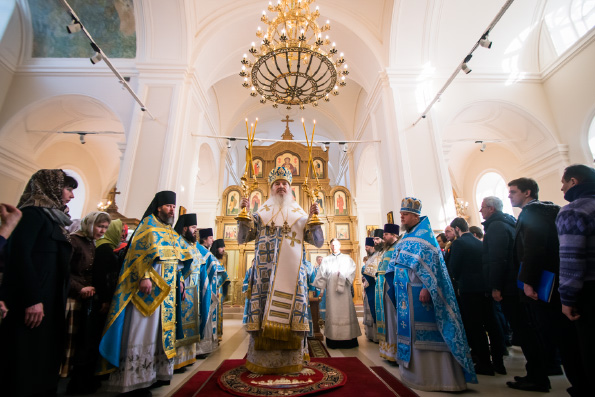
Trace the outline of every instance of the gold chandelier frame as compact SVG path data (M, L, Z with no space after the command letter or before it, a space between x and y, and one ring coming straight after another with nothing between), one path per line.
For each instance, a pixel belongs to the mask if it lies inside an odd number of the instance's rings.
M269 19L264 10L261 20L269 26L266 33L259 29L256 34L262 41L258 47L253 43L249 51L257 61L253 62L244 55L240 76L244 78L243 87L251 89L250 95L254 97L260 94L262 104L272 100L274 108L281 104L289 107L298 105L303 109L305 104L318 105L318 100L323 99L328 102L330 94L339 95L339 88L346 85L345 78L349 72L342 53L335 59L337 52L334 42L329 50L325 48L332 45L327 35L324 39L321 34L330 29L329 21L321 27L315 21L321 15L317 6L315 12L310 12L310 5L316 0L279 0L275 6L269 3L268 10L278 14L273 20Z

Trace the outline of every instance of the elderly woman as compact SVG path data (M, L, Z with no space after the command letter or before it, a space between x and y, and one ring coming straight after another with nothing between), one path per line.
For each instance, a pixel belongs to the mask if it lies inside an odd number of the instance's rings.
M9 311L0 328L0 381L3 395L12 396L51 395L56 392L65 328L65 307L69 275L68 267L72 251L70 237L65 228L71 223L66 204L74 197L73 191L78 185L77 181L59 169L44 169L35 173L28 182L17 206L22 211L22 218L8 241L6 254L7 258L0 299L6 302Z
M93 382L93 370L95 362L89 362L92 354L92 336L97 325L95 324L99 309L95 296L97 283L93 276L93 266L95 254L95 242L104 235L111 221L109 214L102 212L91 212L81 220L80 229L70 235L73 248L73 253L70 263L70 285L67 302L66 315L68 329L66 347L62 365L61 377L72 376L67 389L67 394L75 394L95 391L99 386L99 382Z

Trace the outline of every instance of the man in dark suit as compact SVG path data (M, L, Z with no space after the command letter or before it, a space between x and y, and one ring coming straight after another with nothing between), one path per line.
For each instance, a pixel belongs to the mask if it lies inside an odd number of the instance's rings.
M515 228L514 262L519 281L523 283L521 298L530 327L541 343L534 344L531 350L523 349L527 360L527 377L515 377L515 382L506 382L509 387L521 390L548 392L550 387L547 364L551 362L552 350L558 347L567 378L572 386L568 391L571 396L579 396L586 395L586 376L581 362L576 330L561 311L561 303L558 291L559 257L559 243L555 221L560 207L550 202L538 201L539 186L532 178L519 178L509 182L509 196L512 206L522 208ZM544 269L555 274L555 283L549 302L539 300L537 292ZM532 338L530 334L525 338Z
M455 218L450 225L458 238L451 245L450 265L452 272L452 277L456 280L460 295L460 303L462 318L474 359L476 363L475 368L477 374L494 376L495 372L506 374L503 362L503 355L502 336L496 324L493 307L491 300L487 295L483 276L482 261L483 244L469 232L468 223L462 218ZM490 348L486 334L487 330L492 341L491 348L492 359L490 359Z

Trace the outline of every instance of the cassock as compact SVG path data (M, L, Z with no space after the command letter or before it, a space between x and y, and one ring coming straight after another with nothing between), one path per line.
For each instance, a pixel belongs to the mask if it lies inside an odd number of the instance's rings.
M173 375L176 335L176 295L178 280L178 272L184 265L189 266L193 258L184 239L176 233L171 226L161 222L157 216L150 212L142 220L135 231L126 255L109 311L107 323L99 349L103 359L101 373L112 372L108 382L108 390L122 393L151 386L157 380L169 381ZM139 292L139 281L143 278L150 278L153 284L150 295Z
M282 209L270 198L253 214L250 222L239 222L238 243L242 244L255 240L255 260L246 289L249 294L244 322L250 337L246 362L246 366L250 371L263 374L270 373L292 373L301 371L304 363L308 358L306 335L310 329L308 321L308 295L307 270L303 260L305 256L304 241L321 248L324 241L321 226L307 227L308 215L296 202Z
M477 383L475 372L454 291L439 247L427 217L423 216L418 224L402 236L392 253L390 264L394 269L394 289L397 306L397 357L402 381L409 386L420 390L431 391L458 391L466 389L466 382ZM419 299L420 291L425 288L430 292L432 302L423 304Z
M326 339L327 346L331 348L347 348L357 346L357 338L361 333L351 293L351 287L355 278L356 272L356 265L350 256L339 253L337 254L332 254L324 258L319 268L313 285L317 288L324 291L327 301L328 308L327 308L324 331Z
M378 270L378 265L382 258L380 252L376 251L368 258L362 268L362 272L364 292L363 302L364 312L363 322L366 338L372 341L378 342L376 319L376 302L375 298L376 278L376 274Z
M395 242L380 254L382 258L378 266L375 289L375 304L376 314L377 336L379 343L379 349L380 357L394 363L396 362L397 344L396 308L394 296L393 283L394 270L389 264L394 252L397 243Z

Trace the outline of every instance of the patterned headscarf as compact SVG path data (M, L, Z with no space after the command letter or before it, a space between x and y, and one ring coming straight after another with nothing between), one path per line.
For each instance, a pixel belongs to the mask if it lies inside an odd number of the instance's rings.
M20 209L31 206L63 210L67 207L62 202L62 192L65 186L65 172L60 169L43 169L36 172L30 179L21 197L17 206Z
M96 248L104 244L108 244L112 249L112 250L118 248L120 244L123 227L122 221L120 219L116 219L111 222L105 234L102 238L98 239L96 243Z
M88 214L83 218L81 222L80 229L73 234L75 234L88 239L89 240L93 240L94 231L93 231L95 223L100 214L105 214L109 222L110 218L106 212L94 211Z

